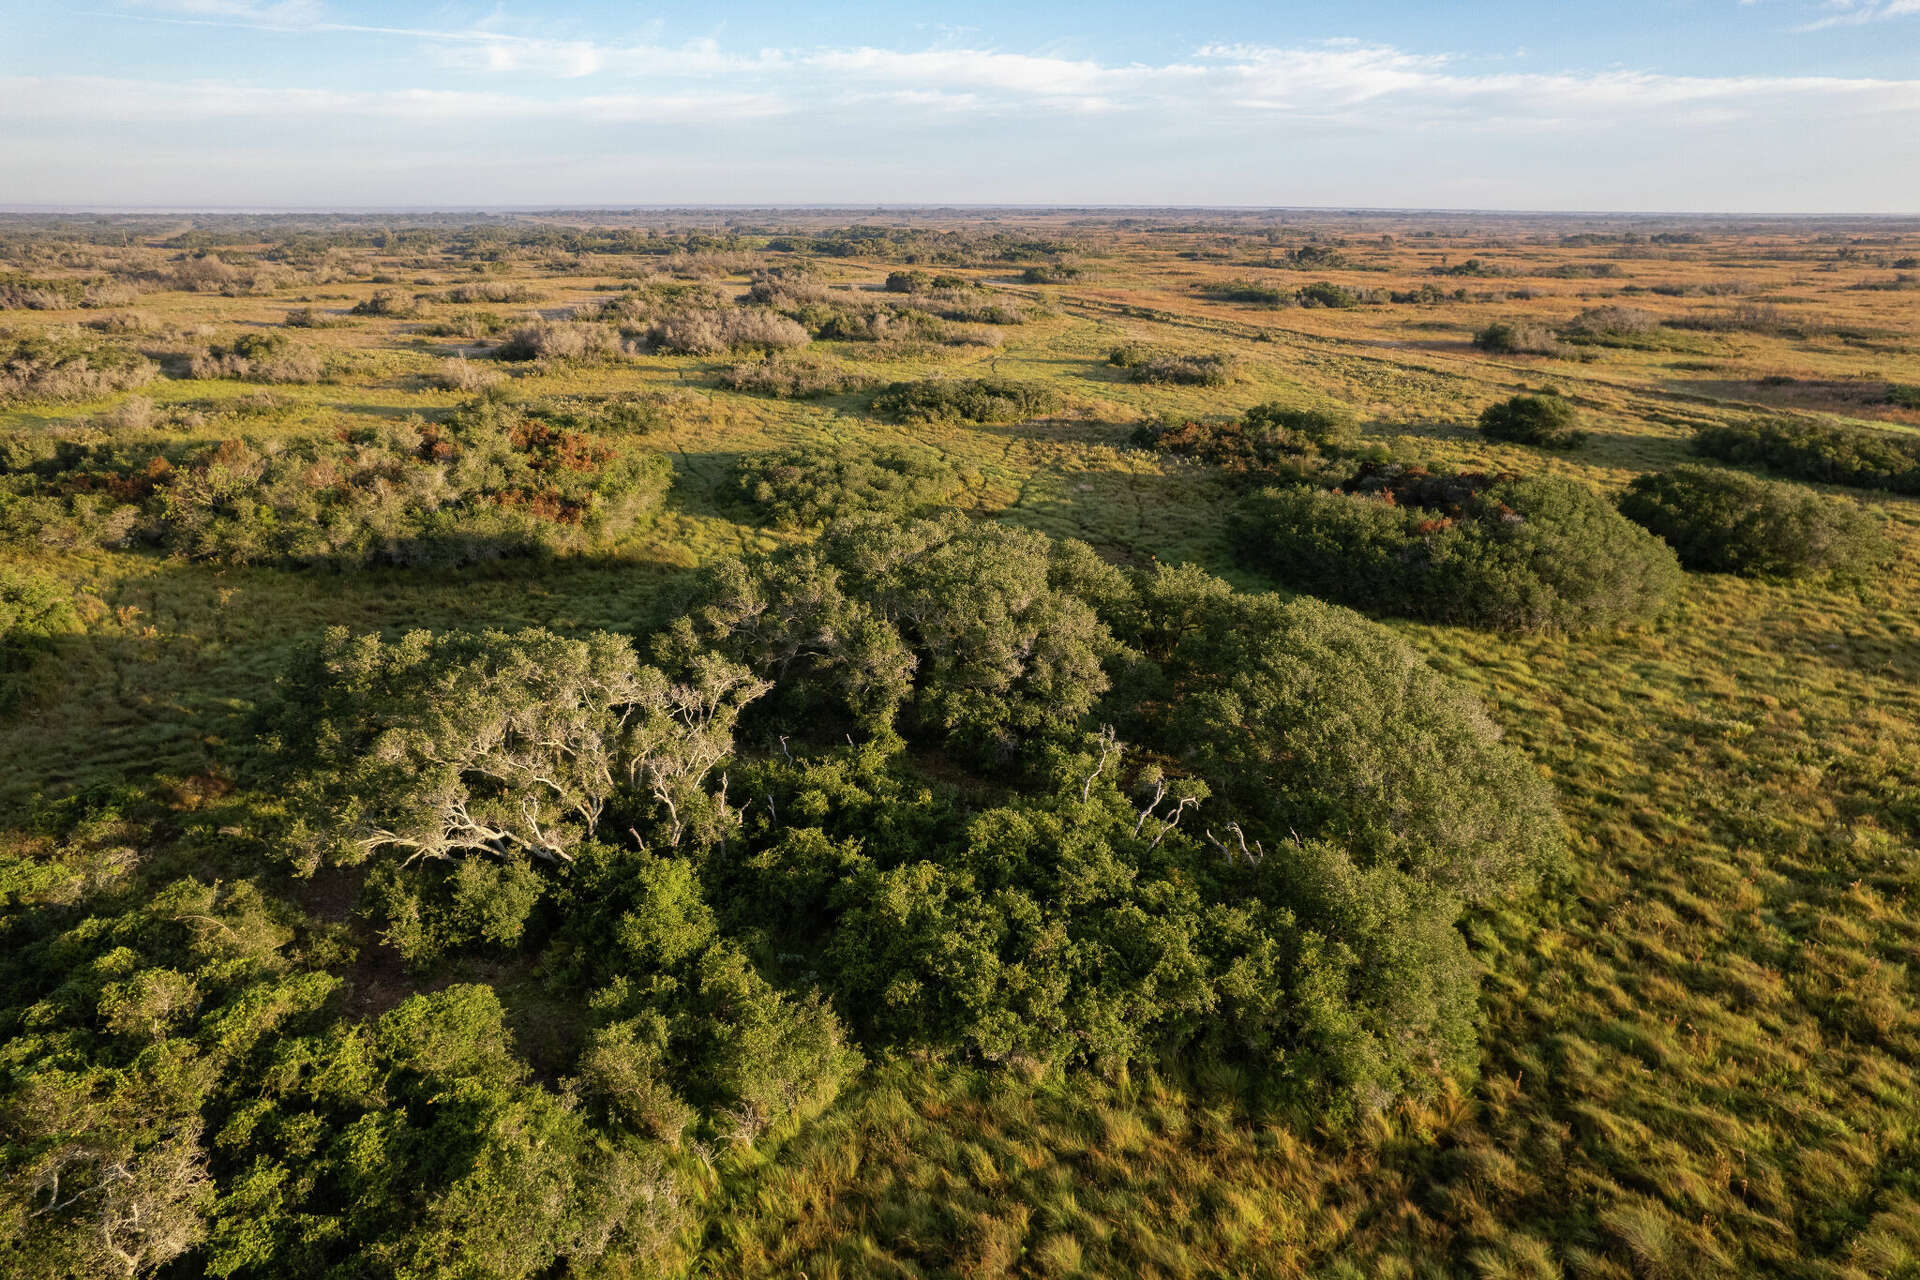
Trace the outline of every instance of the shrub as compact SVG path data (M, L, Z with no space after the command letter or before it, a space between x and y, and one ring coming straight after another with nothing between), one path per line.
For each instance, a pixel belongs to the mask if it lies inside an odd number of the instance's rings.
M226 344L214 344L189 359L187 370L189 376L198 379L228 378L267 384L315 383L322 379L325 364L317 352L291 346L285 335L275 332L245 333Z
M1698 453L1727 462L1746 465L1758 464L1801 479L1909 494L1920 494L1920 435L1796 419L1783 418L1703 427L1696 432L1692 445Z
M1318 475L1325 465L1352 442L1352 424L1346 414L1319 410L1299 410L1271 403L1251 408L1241 419L1228 421L1167 420L1137 429L1132 438L1136 445L1205 462L1234 472L1301 480Z
M0 670L44 645L55 637L76 631L80 628L70 592L49 576L18 567L0 564Z
M1587 436L1577 428L1578 416L1574 406L1551 390L1535 394L1518 394L1501 403L1490 406L1480 414L1479 431L1488 440L1529 444L1547 448L1565 449L1579 446Z
M731 309L714 311L687 311L656 320L644 330L644 340L651 348L676 354L715 355L743 349L761 349L769 352L803 347L812 339L804 325L772 311Z
M990 377L986 378L895 382L874 399L873 410L879 417L898 422L940 422L955 421L992 424L1022 421L1059 409L1062 399L1056 391L1043 385Z
M847 394L864 390L872 381L864 374L838 361L770 357L759 362L736 365L722 371L719 376L720 384L731 389L786 399L800 399Z
M419 302L403 289L382 289L354 305L349 313L356 316L375 316L395 318L410 318L419 314Z
M951 325L942 333L941 339L946 345L996 348L1002 345L1004 338L999 330L989 325Z
M1561 336L1570 340L1614 338L1646 334L1660 326L1659 318L1647 311L1637 308L1613 305L1587 309L1581 312L1563 328Z
M613 332L597 324L543 321L519 327L489 354L496 359L515 362L536 360L581 361L608 358L618 353L619 343Z
M1895 384L1889 384L1883 396L1883 402L1902 409L1920 410L1920 386Z
M462 304L484 303L501 304L518 304L536 301L540 295L533 287L525 283L496 281L482 281L457 286L421 296L421 301Z
M92 318L85 322L86 329L105 334L114 335L137 334L147 332L152 326L147 316L137 312L123 311Z
M446 564L601 547L618 540L659 507L672 477L665 458L624 450L564 425L564 419L532 409L479 401L464 406L446 424L396 423L297 441L235 439L165 452L124 446L72 447L13 468L0 482L0 540L30 545L151 543L187 558L231 563Z
M1311 308L1318 307L1344 309L1359 306L1363 300L1359 294L1327 281L1321 281L1306 285L1297 292L1298 305Z
M438 372L431 377L432 384L442 390L472 394L500 384L502 377L500 373L470 361L464 355L448 358L442 361Z
M1271 489L1249 497L1234 514L1230 531L1242 559L1290 586L1374 612L1515 631L1579 631L1647 618L1662 606L1678 584L1679 569L1672 551L1587 489L1571 481L1439 474L1392 466L1366 468L1349 483L1356 493Z
M1164 352L1144 344L1130 343L1111 349L1108 358L1109 364L1127 371L1129 380L1140 383L1221 386L1231 383L1238 361L1232 356L1214 354L1196 355L1181 355Z
M0 333L0 402L37 400L58 401L89 399L144 385L159 372L152 362L122 347L85 340L77 330L46 330L25 334Z
M1248 303L1276 307L1289 304L1296 300L1297 294L1281 288L1246 280L1233 280L1197 286L1197 292L1211 300Z
M1851 502L1827 498L1798 486L1768 481L1720 468L1692 465L1636 478L1618 503L1623 514L1673 545L1682 564L1690 569L1758 576L1798 577L1825 571L1856 571L1884 559L1889 550L1868 516Z
M803 447L742 458L734 475L739 491L776 525L791 529L814 526L854 514L872 512L899 518L923 515L950 500L960 487L960 475L932 451L914 448L859 449L844 447Z
M1068 283L1082 278L1085 274L1084 268L1074 264L1063 262L1031 265L1023 270L1021 277L1023 284L1057 284Z
M1546 326L1530 321L1501 322L1492 323L1475 334L1473 342L1476 347L1494 354L1528 354L1559 355L1565 350Z

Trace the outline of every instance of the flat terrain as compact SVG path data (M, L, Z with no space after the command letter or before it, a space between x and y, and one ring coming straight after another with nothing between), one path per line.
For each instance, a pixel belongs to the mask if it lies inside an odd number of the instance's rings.
M1223 526L1236 478L1131 442L1144 421L1226 417L1260 404L1351 411L1365 443L1460 469L1565 475L1611 496L1638 474L1688 461L1696 428L1766 416L1920 433L1920 339L1920 225L1428 215L918 214L893 238L814 240L854 219L687 215L635 220L618 241L575 243L592 218L527 220L476 238L451 228L312 234L292 253L286 227L132 226L122 237L0 225L1 276L135 281L115 306L12 308L0 321L16 337L131 313L119 342L167 370L144 385L92 397L0 402L0 436L159 445L321 437L375 422L446 419L471 393L440 388L454 358L536 402L646 393L658 422L634 442L674 468L663 511L612 546L445 570L220 564L146 550L8 545L0 557L71 586L82 625L33 665L0 728L0 839L29 861L48 846L40 816L76 794L132 786L189 813L226 789L237 737L295 648L328 628L645 628L689 568L811 537L759 524L732 477L743 455L821 441L931 448L960 473L966 512L1088 543L1117 565L1193 562L1249 591L1276 586L1235 561ZM1386 620L1440 671L1470 687L1557 790L1572 853L1567 874L1527 906L1472 915L1466 927L1482 978L1481 1062L1470 1078L1352 1125L1312 1126L1239 1106L1233 1080L983 1068L912 1056L873 1065L826 1110L748 1147L687 1157L682 1184L703 1225L681 1244L698 1273L716 1276L1916 1276L1920 1265L1920 499L1818 486L1873 508L1898 557L1866 580L1782 582L1688 573L1681 598L1654 622L1615 633L1520 636ZM1022 322L940 321L951 330L807 345L871 380L989 376L1046 384L1060 409L1016 424L894 424L874 416L864 390L790 401L724 388L719 374L754 357L624 349L590 359L490 360L512 326L563 323L638 284L695 284L731 299L804 258L810 285L836 306L891 305L890 272L946 274ZM412 980L353 911L352 891L323 879L270 890L350 931L356 950L333 964L355 1009L390 1008ZM1486 405L1549 385L1578 407L1588 443L1564 454L1486 442L1473 425ZM319 358L320 376L290 383L189 376L180 354L268 332ZM538 976L476 958L420 982L493 982L537 1071L546 1067ZM1473 337L1497 321L1564 334L1599 307L1646 313L1625 330L1527 355L1483 351ZM1231 357L1224 386L1134 383L1107 353L1129 342L1174 355ZM225 266L183 289L179 262L208 247ZM363 305L394 290L429 299L396 316ZM513 301L433 300L478 283ZM1336 305L1300 305L1299 292L1324 281Z

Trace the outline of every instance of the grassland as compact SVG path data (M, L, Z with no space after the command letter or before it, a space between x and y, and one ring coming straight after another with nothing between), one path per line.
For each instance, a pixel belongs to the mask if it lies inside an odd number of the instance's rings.
M1915 499L1870 495L1899 559L1866 581L1785 583L1696 574L1657 623L1615 635L1509 637L1403 622L1387 624L1484 701L1558 791L1575 857L1536 907L1475 917L1469 932L1483 976L1482 1062L1468 1084L1344 1129L1249 1110L1231 1072L1112 1079L904 1061L878 1065L826 1112L757 1147L688 1161L705 1228L684 1245L696 1273L717 1276L1703 1276L1920 1276L1920 526ZM718 389L717 374L739 358L644 354L515 370L514 391L535 398L657 394L661 420L642 442L669 455L677 474L664 516L606 553L433 572L220 566L110 549L7 552L73 587L84 624L28 673L28 691L0 723L0 806L29 850L32 812L87 787L135 782L194 804L293 647L329 627L638 627L686 568L803 536L758 528L734 493L731 464L746 453L819 441L924 447L955 467L971 513L1086 541L1116 563L1195 562L1247 589L1272 586L1233 563L1222 527L1231 478L1128 443L1150 417L1228 415L1262 403L1351 410L1368 443L1464 468L1565 475L1612 494L1637 474L1688 460L1692 428L1766 413L1920 431L1920 412L1888 389L1920 386L1920 228L1897 224L1640 224L1485 218L1099 218L1004 216L991 229L1067 241L1077 276L1043 285L981 252L944 266L1030 313L992 348L909 341L813 343L875 380L990 376L1046 383L1066 407L1017 425L893 425L868 414L866 393L783 401ZM327 272L226 294L153 287L129 304L147 327L135 348L279 330L290 309L311 307L336 325L289 332L328 363L324 381L286 386L175 376L98 399L0 407L0 433L210 443L235 432L289 438L377 420L445 418L464 396L433 384L448 357L483 358L486 344L426 331L466 310L559 319L636 280L667 276L743 292L753 269L794 259L761 234L712 226L728 248L655 254L526 249L474 264L442 249L346 248ZM1565 455L1486 443L1472 425L1486 404L1549 384L1578 406L1589 442ZM1605 305L1648 311L1656 328L1547 355L1491 355L1472 338L1496 320L1558 326ZM1133 383L1106 358L1121 343L1235 359L1233 382L1217 388ZM350 313L382 288L440 291L475 279L528 286L526 303L430 305L410 318ZM897 254L816 258L829 297L877 296ZM1321 280L1384 301L1323 308L1219 300L1239 281L1284 296ZM0 312L15 333L86 323L94 310ZM11 270L61 274L43 240L20 238ZM117 427L110 416L133 395L152 400L157 426ZM183 252L152 233L119 253L160 265ZM1294 264L1305 245L1338 255Z

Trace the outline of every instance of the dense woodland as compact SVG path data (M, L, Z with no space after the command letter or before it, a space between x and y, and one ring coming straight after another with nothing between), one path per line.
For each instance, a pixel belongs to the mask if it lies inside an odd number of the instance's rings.
M1912 311L1920 227L1903 223L1234 214L709 214L0 218L0 1267L18 1277L1478 1276L1920 1276L1920 707L1920 335Z

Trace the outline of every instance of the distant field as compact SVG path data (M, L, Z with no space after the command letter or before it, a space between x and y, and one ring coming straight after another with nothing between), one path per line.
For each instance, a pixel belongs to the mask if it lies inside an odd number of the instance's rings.
M1194 563L1247 592L1280 588L1235 552L1225 518L1248 484L1229 469L1138 443L1146 423L1234 418L1261 404L1350 414L1358 450L1475 473L1565 477L1612 500L1638 475L1693 461L1696 429L1777 419L1920 439L1920 226L1471 216L1007 213L990 219L921 215L894 235L843 235L824 217L751 227L688 214L591 234L585 220L460 227L0 224L0 354L18 348L0 386L0 481L67 444L182 453L244 436L261 455L384 448L365 509L393 522L388 486L484 395L535 407L641 467L671 464L671 488L596 542L569 503L602 475L565 453L495 487L518 536L565 538L527 557L463 552L412 565L429 525L397 525L352 565L328 552L217 554L7 528L0 561L67 589L75 619L17 674L0 726L1 899L20 934L49 902L38 875L88 796L145 797L138 848L158 851L234 791L234 757L293 652L333 627L648 631L666 621L691 569L816 537L760 519L734 470L744 456L810 443L924 451L967 516L1085 542L1115 566ZM1513 634L1390 618L1380 622L1475 696L1557 792L1571 851L1563 874L1528 902L1469 909L1462 924L1480 980L1477 1068L1370 1116L1339 1123L1259 1106L1232 1070L999 1066L926 1051L877 1056L832 1103L732 1149L688 1143L669 1162L691 1222L659 1256L684 1273L717 1276L1920 1276L1920 498L1813 481L1818 492L1863 506L1894 556L1867 575L1782 580L1693 573L1652 621L1581 634ZM365 1014L458 980L495 986L541 1086L568 1075L579 1029L548 1010L534 958L455 953L411 978L356 905L354 885L260 870L259 885L305 940L302 964L343 978L339 1007ZM924 379L993 379L1044 387L1048 407L1003 421L876 412L884 387ZM1562 452L1486 440L1475 425L1488 405L1548 387L1575 406L1586 443ZM726 385L723 374L771 358L831 382L820 395L784 399ZM1224 356L1214 384L1136 379L1111 353L1132 343L1157 359ZM247 876L237 855L195 846L178 864L210 879ZM106 348L154 368L108 378ZM403 445L354 442L406 422ZM90 354L62 365L31 341ZM1506 325L1518 350L1476 338ZM519 331L528 359L496 358Z

